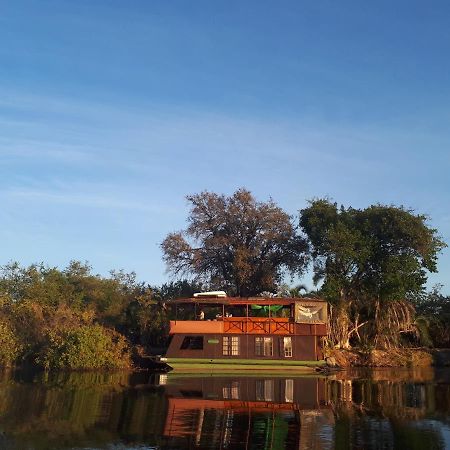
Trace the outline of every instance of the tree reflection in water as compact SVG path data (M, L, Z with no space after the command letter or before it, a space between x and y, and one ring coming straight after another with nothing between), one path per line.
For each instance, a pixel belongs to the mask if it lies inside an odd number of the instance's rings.
M450 422L449 417L450 391L449 372L428 370L402 371L343 372L328 378L323 377L225 376L185 376L173 374L159 376L145 373L62 373L50 375L19 372L0 374L0 449L94 448L117 449L121 448L174 449L389 449L449 449Z

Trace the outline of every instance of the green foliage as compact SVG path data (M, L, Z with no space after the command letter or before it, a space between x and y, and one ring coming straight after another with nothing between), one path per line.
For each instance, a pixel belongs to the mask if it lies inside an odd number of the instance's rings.
M147 300L141 297L135 300L128 305L126 312L126 317L124 327L127 335L132 343L142 345L145 347L158 346L163 345L168 336L168 319L166 310L163 304Z
M416 326L420 344L427 347L433 347L434 345L433 340L430 334L430 322L427 317L421 316L417 316L414 322Z
M322 290L332 302L343 296L350 297L368 297L384 299L402 299L421 291L426 280L426 271L435 272L438 253L446 246L437 235L437 231L427 226L426 217L400 207L374 205L362 210L340 207L324 199L312 201L309 207L301 211L300 225L311 242L314 261L314 273L316 282L323 281Z
M99 325L86 325L78 328L60 331L49 330L46 343L42 349L37 359L37 363L47 369L106 369L125 368L130 367L130 361L128 351L128 347L125 338L120 334L107 329Z
M22 347L12 328L10 324L7 320L0 319L0 367L8 367L14 364L18 358L21 353Z
M70 351L76 342L87 344L87 330L97 324L92 330L92 341L98 344L96 351L102 352L100 328L105 336L110 336L113 329L122 335L115 335L113 340L118 342L111 349L117 349L118 344L122 345L122 339L145 346L161 345L167 335L167 321L162 304L154 301L152 288L136 281L136 274L119 271L112 271L109 277L102 277L91 273L91 267L86 263L72 261L66 269L51 268L41 264L22 267L15 262L0 268L0 318L5 317L20 347L20 352L15 356L19 362L34 362L38 358L45 367L53 368L62 367L94 367L88 356L89 350L83 353L88 360L76 359ZM106 360L96 359L95 363L103 367L126 365L121 357L115 360L110 354ZM165 285L155 294L161 299L170 294L171 286ZM186 283L172 285L173 289L187 289Z
M426 334L424 345L449 348L450 346L450 296L444 296L441 292L442 286L437 285L428 293L423 292L411 299L422 322L421 330Z
M159 301L164 301L173 299L184 298L188 298L192 297L194 293L198 292L202 292L205 288L202 284L192 281L185 279L163 284L160 287L156 286L152 286L152 298Z
M335 339L339 346L348 347L350 339L369 340L374 339L375 343L383 347L399 344L400 333L412 333L414 312L407 299L421 292L427 279L427 272L435 272L437 268L437 256L446 245L439 237L436 230L427 225L425 216L416 214L401 207L374 205L364 209L338 207L325 198L311 201L308 208L301 211L300 225L310 241L314 265L314 278L316 283L322 282L321 292L334 306L333 312Z

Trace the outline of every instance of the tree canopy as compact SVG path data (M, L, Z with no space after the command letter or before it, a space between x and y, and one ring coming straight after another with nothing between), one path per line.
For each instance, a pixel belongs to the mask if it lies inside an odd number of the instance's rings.
M435 272L438 253L445 247L436 230L428 226L426 217L401 207L374 205L364 209L338 207L326 199L318 199L310 202L309 206L301 211L300 224L310 242L314 264L315 283L322 281L321 293L330 301L338 307L340 328L337 340L348 344L349 333L359 330L358 320L372 319L371 323L379 328L375 331L375 338L391 333L396 336L411 325L411 305L405 301L423 290L427 277L427 272ZM385 334L381 333L380 326L384 328Z
M307 259L307 245L305 239L297 234L291 217L272 201L258 202L248 190L240 189L229 197L206 191L198 194L188 196L187 199L191 206L186 230L169 234L162 243L163 256L169 271L176 275L190 275L213 288L225 289L231 294L241 296L254 295L263 291L275 289L285 273L293 274L301 274L305 267Z
M435 273L438 253L446 246L437 235L437 231L427 225L425 216L416 214L401 207L374 205L364 209L341 208L325 199L311 201L310 206L301 211L300 225L310 241L314 263L315 282L323 281L323 290L332 301L342 295L349 297L362 295L384 299L398 299L405 298L421 290L427 279L427 271Z

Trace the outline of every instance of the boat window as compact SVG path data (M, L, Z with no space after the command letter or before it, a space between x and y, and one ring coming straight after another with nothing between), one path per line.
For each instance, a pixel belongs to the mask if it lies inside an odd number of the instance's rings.
M288 403L293 403L294 395L294 380L292 379L286 379L285 382L285 402Z
M239 355L239 337L237 336L227 337L229 336L224 336L223 339L223 355L231 356L235 356Z
M237 381L233 381L230 385L226 386L223 387L223 399L230 399L237 400L240 398L239 391L239 382Z
M274 397L274 385L273 380L269 379L264 380L260 379L256 379L256 400L259 401L269 401L267 402L273 401Z
M184 338L180 348L181 349L186 350L184 349L202 350L203 348L203 336L186 336Z
M186 390L180 389L180 393L183 397L188 398L202 398L203 394L203 392L199 390Z
M281 339L282 343L282 355L284 355L284 357L291 357L293 356L292 347L292 338L290 337L284 337Z
M273 338L271 337L255 337L255 355L258 356L273 356Z

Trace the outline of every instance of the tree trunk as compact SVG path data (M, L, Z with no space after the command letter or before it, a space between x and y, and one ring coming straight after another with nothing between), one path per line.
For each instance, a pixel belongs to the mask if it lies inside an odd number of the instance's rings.
M335 308L335 310L332 310L330 328L331 326L331 340L337 348L349 349L350 345L349 338L350 338L351 322L349 315L349 304L343 291L341 291L340 297L338 303Z

